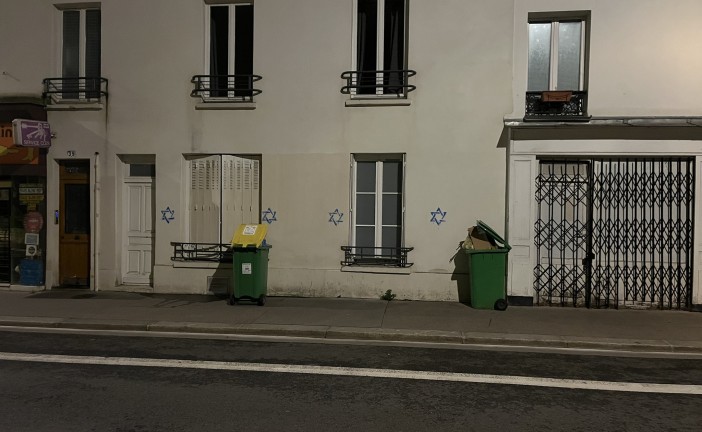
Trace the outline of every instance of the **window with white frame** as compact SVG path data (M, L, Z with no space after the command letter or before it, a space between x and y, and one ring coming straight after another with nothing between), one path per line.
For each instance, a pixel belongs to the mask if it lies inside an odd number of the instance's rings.
M354 155L353 161L352 228L352 245L357 255L372 259L377 258L399 257L399 249L403 247L404 195L404 155Z
M66 99L88 99L100 97L101 79L101 11L98 6L90 8L61 10L61 57L62 97Z
M260 223L260 180L261 162L260 157L246 157L230 155L186 155L186 161L189 179L188 212L188 234L190 243L208 243L229 244L237 227L243 223Z
M530 17L529 26L528 71L528 91L579 91L585 89L585 83L587 35L588 20L584 18L559 18L561 19Z
M355 24L355 69L357 74L355 94L363 95L382 94L398 95L404 92L407 79L406 51L407 47L407 0L355 0L356 7Z
M207 84L209 89L208 98L250 98L253 94L253 53L254 23L254 3L237 3L225 4L217 3L207 5L207 16L208 30L206 34L206 73L210 80Z

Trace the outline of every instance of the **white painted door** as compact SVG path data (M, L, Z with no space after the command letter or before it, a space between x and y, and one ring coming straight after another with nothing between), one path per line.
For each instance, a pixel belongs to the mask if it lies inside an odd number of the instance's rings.
M150 285L153 266L154 234L154 179L142 177L125 177L123 193L124 247L122 270L122 283L131 285L135 284L142 285Z

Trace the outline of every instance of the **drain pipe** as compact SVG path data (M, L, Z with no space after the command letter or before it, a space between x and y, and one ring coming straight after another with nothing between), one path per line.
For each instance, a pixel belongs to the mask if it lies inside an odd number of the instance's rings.
M93 198L94 206L93 231L93 286L95 292L99 291L98 282L98 271L99 265L98 261L99 253L99 235L100 231L99 226L100 194L99 158L99 152L95 152L94 165L94 200Z

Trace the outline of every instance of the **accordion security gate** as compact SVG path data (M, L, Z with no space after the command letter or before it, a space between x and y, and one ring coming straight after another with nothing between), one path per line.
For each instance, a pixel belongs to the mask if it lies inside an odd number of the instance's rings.
M689 158L646 159L640 158L599 158L578 160L540 160L536 184L537 220L535 226L536 266L534 270L534 286L538 303L593 307L644 306L662 308L684 308L690 306L692 290L692 264L694 185L694 160Z

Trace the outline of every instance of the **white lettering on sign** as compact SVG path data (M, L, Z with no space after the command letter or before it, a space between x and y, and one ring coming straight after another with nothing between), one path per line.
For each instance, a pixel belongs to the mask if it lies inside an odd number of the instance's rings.
M30 185L20 184L19 189L19 193L22 194L30 195L39 194L43 194L43 186L41 185Z
M246 225L243 231L243 235L245 235L250 236L255 235L257 229L257 225Z
M252 274L252 263L242 263L242 274L248 275Z

